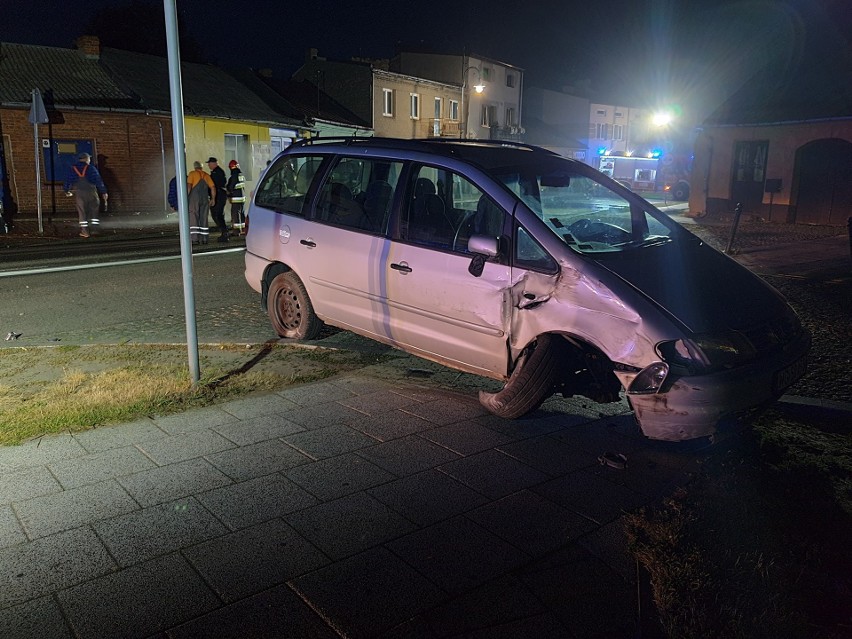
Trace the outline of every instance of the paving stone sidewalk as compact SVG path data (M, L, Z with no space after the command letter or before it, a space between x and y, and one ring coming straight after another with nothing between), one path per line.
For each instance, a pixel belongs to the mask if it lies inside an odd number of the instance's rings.
M600 407L589 402L553 398L529 419L511 422L485 415L472 392L456 392L419 379L389 380L386 371L368 369L352 375L188 412L79 433L46 437L18 447L0 448L0 638L112 637L631 637L637 623L635 566L627 554L620 516L668 492L693 471L701 456L657 446L637 436L625 403ZM625 471L602 466L597 459L605 451L625 453L630 461Z

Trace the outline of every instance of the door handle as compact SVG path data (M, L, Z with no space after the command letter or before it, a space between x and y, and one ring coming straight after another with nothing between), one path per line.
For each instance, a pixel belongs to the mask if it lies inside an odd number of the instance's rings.
M404 262L398 263L392 263L389 268L399 271L403 273L410 273L414 269L411 269L407 263L403 261Z
M315 248L316 244L312 239L308 238L309 239L304 239L300 240L300 244L306 246L310 248Z

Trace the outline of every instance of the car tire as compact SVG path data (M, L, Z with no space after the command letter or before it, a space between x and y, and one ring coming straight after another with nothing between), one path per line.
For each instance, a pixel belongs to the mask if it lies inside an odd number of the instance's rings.
M495 415L508 419L516 419L538 408L552 392L556 380L558 357L557 338L547 334L539 336L534 344L527 347L524 352L503 389L495 393L480 391L479 398L481 405Z
M272 281L269 287L267 302L268 315L274 329L279 336L284 338L302 340L310 340L315 338L322 329L323 323L316 315L307 292L301 280L293 272L289 271L277 275Z
M689 187L689 183L681 181L676 184L673 189L673 198L678 201L685 201L689 199L690 190Z

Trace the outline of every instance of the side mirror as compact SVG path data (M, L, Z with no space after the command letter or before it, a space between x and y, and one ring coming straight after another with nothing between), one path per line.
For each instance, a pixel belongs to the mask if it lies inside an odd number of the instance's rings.
M498 254L498 238L489 236L479 235L472 235L468 241L468 252L483 255L487 257L496 257Z
M483 271L488 257L496 257L498 253L499 238L481 235L474 235L469 238L468 245L468 251L474 254L468 269L469 273L475 277L480 277Z

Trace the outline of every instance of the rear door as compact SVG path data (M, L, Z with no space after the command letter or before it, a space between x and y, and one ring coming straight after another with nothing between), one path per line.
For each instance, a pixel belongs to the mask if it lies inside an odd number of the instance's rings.
M388 311L384 297L383 266L390 245L386 235L391 205L402 168L402 162L360 157L341 157L336 160L319 185L314 207L309 216L309 223L290 241L299 253L298 262L315 311L321 318L334 324L386 341L392 341L387 321Z

